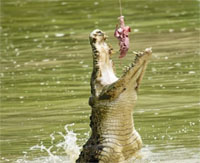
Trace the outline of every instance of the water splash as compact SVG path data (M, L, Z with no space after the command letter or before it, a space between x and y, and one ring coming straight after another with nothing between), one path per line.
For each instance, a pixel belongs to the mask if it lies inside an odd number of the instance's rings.
M56 145L57 147L62 148L63 148L69 157L71 162L75 161L78 157L80 153L80 148L76 143L77 139L76 135L73 131L69 131L68 128L68 126L73 126L74 124L70 125L66 125L65 127L66 135L65 135L61 132L58 133L62 136L63 136L64 140L64 142L62 142Z
M78 157L80 153L80 148L77 144L77 135L71 130L69 130L69 127L73 126L75 124L69 124L64 127L65 131L64 133L60 132L54 132L50 134L51 142L51 146L48 147L43 144L43 142L34 146L31 147L29 151L25 151L23 152L24 156L23 158L17 160L16 163L75 163L75 162ZM156 162L165 163L173 163L180 162L184 163L191 162L198 162L199 158L198 153L199 149L194 148L196 149L187 150L182 146L174 148L173 146L170 146L166 144L165 149L166 150L157 150L160 148L150 145L145 145L142 149L138 154L138 159L134 158L130 160L127 161L127 163L132 163L133 161L136 163L158 163ZM28 157L28 155L33 153L33 151L37 151L38 149L43 156L36 158ZM55 141L58 141L56 137L61 135L62 139L59 143L55 143ZM162 139L167 139L164 137L169 137L169 139L172 138L167 132L166 135L162 136ZM193 122L189 122L190 126L197 125ZM2 160L8 162L11 161L5 158L2 158ZM182 157L182 153L184 153L187 152L187 156L186 154L185 157ZM60 155L60 151L64 151L64 154ZM89 133L83 134L88 136L86 137L89 137Z
M77 144L77 135L73 131L68 129L69 127L75 125L73 124L68 124L64 126L65 132L65 133L60 132L56 133L55 132L51 134L50 133L51 143L52 144L50 147L46 147L41 141L40 145L36 144L38 145L33 146L30 148L30 152L34 151L35 150L40 150L40 151L48 154L48 156L44 157L34 158L36 159L30 160L28 158L28 152L25 152L24 157L20 159L17 160L16 163L75 163L75 162L78 157L80 153L80 148ZM64 140L56 144L54 142L56 138L55 139L55 134L61 135ZM56 153L61 150L64 150L65 154L65 156L60 156Z

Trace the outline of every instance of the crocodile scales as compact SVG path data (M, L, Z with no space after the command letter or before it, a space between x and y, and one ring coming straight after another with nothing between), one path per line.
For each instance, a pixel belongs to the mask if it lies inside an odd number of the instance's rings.
M134 127L133 112L133 108L137 99L137 93L148 62L152 54L151 48L147 48L142 52L138 52L131 65L127 67L123 75L119 78L116 77L113 64L111 57L113 49L106 42L107 35L100 30L96 29L90 34L89 38L93 53L93 71L91 77L91 96L89 99L89 104L92 109L90 120L90 125L92 132L90 137L84 146L81 153L75 163L125 163L137 157L137 152L142 148L142 141L140 136Z

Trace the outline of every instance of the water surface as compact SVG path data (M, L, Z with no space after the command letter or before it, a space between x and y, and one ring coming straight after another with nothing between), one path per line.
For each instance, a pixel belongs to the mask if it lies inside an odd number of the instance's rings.
M77 144L81 147L89 136L89 124L90 108L87 103L90 95L90 88L89 84L92 67L91 49L88 40L89 33L98 27L106 32L112 45L116 52L113 58L118 76L122 73L123 66L131 62L134 57L133 51L138 51L153 46L153 56L145 74L139 93L139 98L134 111L134 118L136 127L144 142L143 155L147 162L198 162L200 150L200 122L199 118L200 112L199 64L199 1L195 0L126 0L122 1L123 11L127 24L132 28L131 37L131 47L127 56L119 62L118 55L118 43L113 34L119 14L118 1L110 0L87 0L81 1L75 0L71 1L67 0L1 0L1 68L0 72L1 82L1 158L1 162L24 162L28 161L43 162L56 162L68 160L65 147L55 146L62 142L66 143L65 138L68 134L65 131L65 125L75 123L68 128L76 134L73 138L77 137ZM47 149L52 146L50 154L45 150L40 151L42 144ZM52 158L58 157L58 160L49 160ZM73 144L73 149L77 146Z

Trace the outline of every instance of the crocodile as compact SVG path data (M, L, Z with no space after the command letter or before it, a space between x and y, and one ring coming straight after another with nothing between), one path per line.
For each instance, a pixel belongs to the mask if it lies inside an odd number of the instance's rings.
M119 79L115 74L114 65L111 58L113 51L112 47L106 43L107 37L103 31L97 29L90 33L89 38L93 53L93 70L90 83L91 87L91 95L89 99L89 104L92 109L90 118L91 136L83 147L82 151L75 163L122 163L128 162L131 160L137 159L139 152L142 146L142 141L140 136L134 127L133 112L133 108L136 102L138 90L139 87L149 60L151 58L152 52L151 48L148 48L141 52L137 52L131 63Z

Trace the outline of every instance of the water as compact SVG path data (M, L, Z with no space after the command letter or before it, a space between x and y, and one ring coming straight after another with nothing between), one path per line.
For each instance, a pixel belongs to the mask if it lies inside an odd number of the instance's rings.
M62 136L63 138L63 140L56 144L54 142L56 138L56 136L55 138L56 133L53 133L50 135L51 139L51 145L50 147L46 147L42 142L38 145L32 146L29 150L29 151L23 153L25 154L23 158L17 160L16 162L19 163L34 163L41 162L46 163L50 162L55 163L70 163L75 162L78 157L80 153L80 146L79 148L76 142L77 140L76 134L68 129L69 126L73 126L75 124L70 124L72 125L65 125L65 132L67 133L58 132L57 134ZM34 158L33 160L28 160L28 152L29 152L31 152L35 150L40 150L40 152L44 152L45 153L49 155L45 157ZM66 156L60 156L57 154L60 150L64 151L66 154Z
M141 1L133 0L122 0L123 11L127 25L132 26L131 41L131 47L127 56L120 62L118 58L118 44L113 33L119 14L118 1L110 0L87 0L83 1L73 0L19 0L15 1L9 0L1 0L1 68L0 73L1 81L1 145L0 155L1 162L70 162L77 154L89 136L89 122L90 108L87 103L90 95L90 88L89 84L92 67L91 49L88 40L89 33L94 29L99 28L106 32L109 37L109 42L117 52L113 56L118 76L120 76L124 65L130 63L134 56L133 51L143 50L147 47L153 47L153 56L145 75L139 93L137 105L134 109L134 118L136 127L144 142L143 155L143 162L190 162L194 163L199 162L200 144L200 115L199 58L199 0L145 0ZM67 140L72 138L74 140L70 146ZM67 129L64 125L75 124Z

